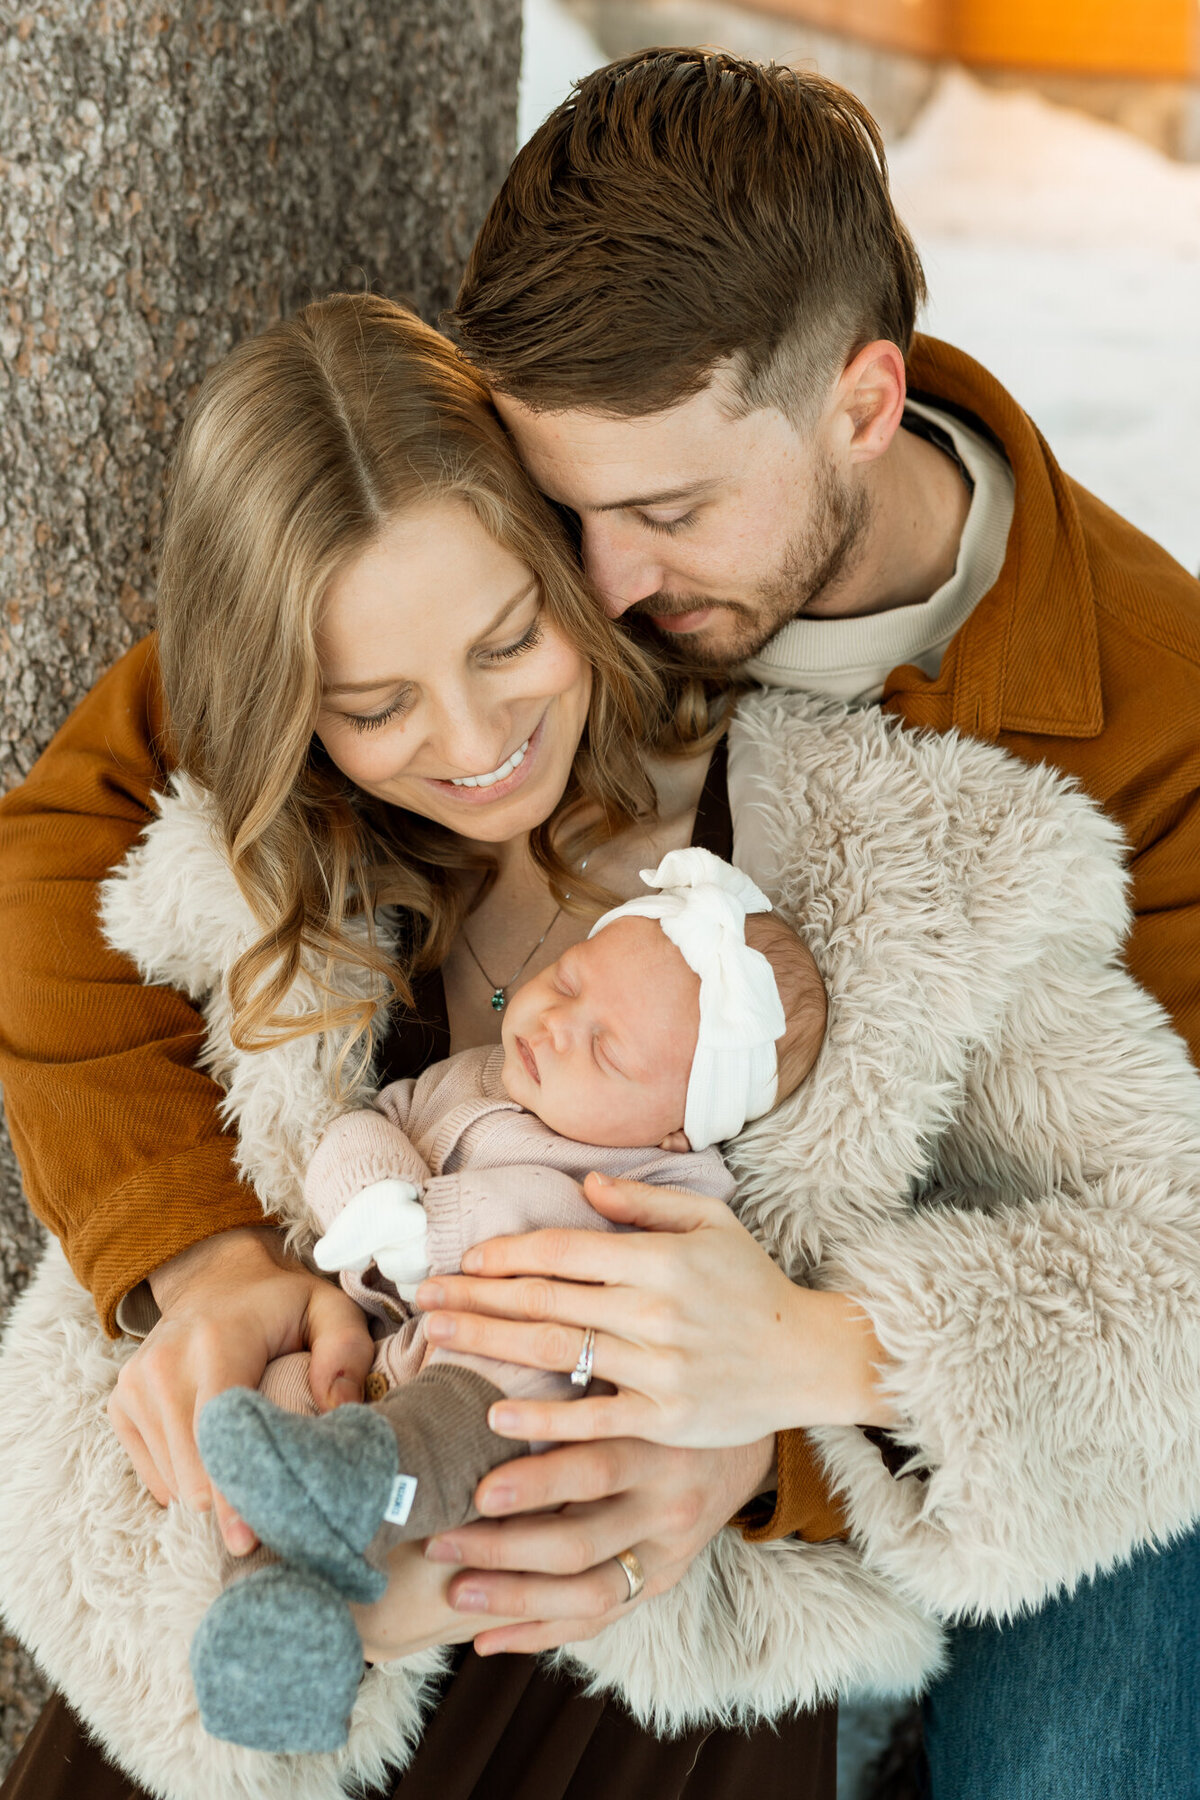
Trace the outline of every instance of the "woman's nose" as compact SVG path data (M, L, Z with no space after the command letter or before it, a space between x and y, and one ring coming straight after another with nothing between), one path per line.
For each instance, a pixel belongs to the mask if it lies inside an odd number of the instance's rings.
M511 730L508 720L483 718L469 709L441 715L436 738L439 757L450 777L463 777L487 774L499 767L514 747L509 741Z

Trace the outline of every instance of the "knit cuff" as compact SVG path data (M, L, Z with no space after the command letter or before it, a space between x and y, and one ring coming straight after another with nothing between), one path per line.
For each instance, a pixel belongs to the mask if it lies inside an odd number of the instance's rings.
M313 1155L305 1179L305 1203L323 1231L327 1231L348 1201L363 1190L387 1179L408 1180L420 1189L429 1178L430 1171L400 1127L369 1107L340 1116L327 1128Z
M772 1510L767 1511L771 1496L763 1496L764 1504L745 1508L733 1521L748 1542L762 1542L793 1535L813 1544L847 1537L848 1520L839 1498L835 1494L808 1433L798 1430L777 1434L777 1489Z

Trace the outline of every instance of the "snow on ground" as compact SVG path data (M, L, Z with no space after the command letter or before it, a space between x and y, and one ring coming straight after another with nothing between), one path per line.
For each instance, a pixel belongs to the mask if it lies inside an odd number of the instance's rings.
M897 202L923 254L932 299L922 323L982 360L1029 410L1067 471L1154 537L1194 571L1200 568L1200 304L1200 166L1176 164L1120 131L1026 93L988 90L958 71L947 75L907 138L891 148L891 167Z
M1070 253L1083 249L1152 251L1188 258L1200 258L1200 167L1173 162L1124 131L1021 90L986 89L959 69L949 69L908 135L891 149L892 177L898 203L910 223L923 233L1002 240Z
M1163 544L1192 570L1200 569L1200 321L1200 166L1175 164L1123 132L1025 92L991 90L953 69L947 73L909 135L890 147L895 192L925 261L932 299L922 325L980 358L1033 415L1066 470ZM520 131L524 140L578 77L605 60L590 35L553 0L526 0Z
M524 0L522 52L519 93L518 138L522 144L568 92L572 82L604 63L606 59L590 33L553 0Z

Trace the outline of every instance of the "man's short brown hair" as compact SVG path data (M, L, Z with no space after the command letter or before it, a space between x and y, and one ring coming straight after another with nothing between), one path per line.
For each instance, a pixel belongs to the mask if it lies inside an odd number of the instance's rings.
M775 405L798 421L813 414L849 355L875 338L890 339L907 354L925 284L916 251L892 204L879 128L855 95L817 75L696 49L645 50L585 77L519 152L478 236L452 318L464 347L495 388L541 411L581 407L621 417L651 414L682 401L706 386L717 365L730 358L739 408Z

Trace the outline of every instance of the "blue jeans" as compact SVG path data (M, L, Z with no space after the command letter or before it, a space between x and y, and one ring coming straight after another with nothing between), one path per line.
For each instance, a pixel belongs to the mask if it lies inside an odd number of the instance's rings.
M952 1631L948 1673L932 1687L923 1706L932 1800L1195 1800L1200 1794L1200 1530L1159 1553L1139 1552L1130 1564L1007 1626L961 1626Z

